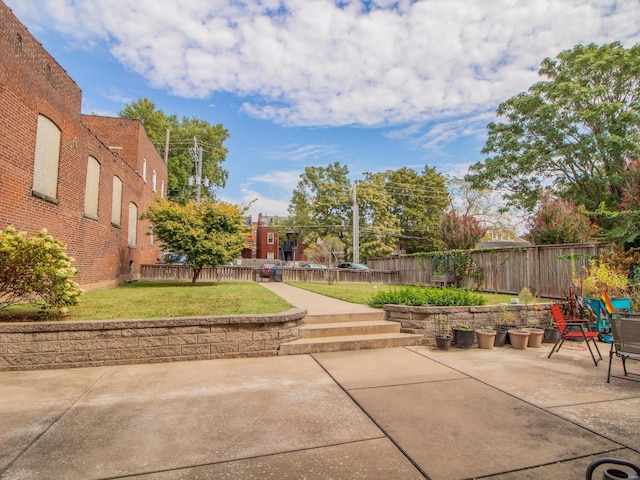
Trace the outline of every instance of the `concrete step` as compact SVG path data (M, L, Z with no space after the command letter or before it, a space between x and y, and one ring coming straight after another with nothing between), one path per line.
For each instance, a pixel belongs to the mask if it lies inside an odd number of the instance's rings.
M349 322L371 321L382 320L386 319L384 311L375 311L373 312L350 313L319 315L307 315L304 320L306 324L332 323Z
M380 334L389 333L400 333L400 324L397 322L393 322L382 320L374 320L372 321L357 321L326 323L320 323L308 324L300 327L300 334L301 338L309 338L330 337L354 335Z
M381 334L355 335L314 338L304 338L280 345L280 355L289 355L354 350L398 347L412 345L418 345L423 335L398 333L385 333Z

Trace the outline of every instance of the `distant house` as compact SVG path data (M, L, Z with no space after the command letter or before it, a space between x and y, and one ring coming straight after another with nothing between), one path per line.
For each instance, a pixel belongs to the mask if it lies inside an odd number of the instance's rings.
M263 216L261 212L258 216L258 220L255 225L256 251L255 258L259 259L280 260L290 262L306 261L307 257L303 254L308 245L298 243L297 236L294 232L286 232L286 238L281 239L277 231L272 225L272 221L278 219L283 220L279 217Z
M141 264L154 262L158 257L158 246L148 225L138 218L156 198L165 196L167 181L167 165L157 152L147 135L141 122L137 120L81 115L82 91L61 66L51 57L5 4L0 1L0 229L12 225L31 234L44 228L67 245L67 253L76 260L74 265L80 270L76 280L85 288L112 285L138 276Z
M477 244L477 248L494 248L514 246L530 246L531 243L519 237L512 231L497 227L490 227L485 234L481 241Z

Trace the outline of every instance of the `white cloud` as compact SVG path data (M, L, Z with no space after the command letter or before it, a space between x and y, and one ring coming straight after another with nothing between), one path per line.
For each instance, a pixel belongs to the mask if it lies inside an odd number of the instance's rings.
M267 158L279 160L299 161L310 160L316 160L324 158L331 158L336 156L339 151L338 145L326 144L310 144L308 145L292 144L277 150L270 150L263 153Z
M300 179L301 171L273 171L265 174L249 177L247 180L247 185L255 183L261 183L276 186L291 193L298 183ZM288 198L290 198L289 194Z
M219 195L220 200L239 205L248 206L247 214L256 219L259 213L272 216L288 217L288 197L285 201L281 198L272 198L264 194L254 190L245 188L240 190L237 195L232 195L226 191Z
M335 0L192 0L184 3L173 0L82 0L8 0L17 15L57 29L85 42L106 41L116 59L146 78L152 86L168 89L177 96L206 98L216 91L230 92L246 98L242 108L246 114L286 125L356 125L375 126L430 122L489 111L501 101L529 87L537 78L536 72L540 61L578 43L622 41L629 46L640 41L637 20L640 16L640 3L636 0L417 0L344 1L337 7ZM431 132L431 142L446 141L444 135Z

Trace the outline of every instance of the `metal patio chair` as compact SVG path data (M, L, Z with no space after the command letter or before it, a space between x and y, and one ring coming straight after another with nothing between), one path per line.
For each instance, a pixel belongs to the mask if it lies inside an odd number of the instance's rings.
M599 332L592 331L588 330L586 323L581 321L567 321L564 316L559 305L555 304L551 306L551 312L560 333L559 338L549 353L548 358L551 358L552 354L558 352L561 348L566 340L584 340L590 353L595 365L598 366L598 361L603 359L596 342L599 337ZM600 359L597 359L591 346L592 343Z
M633 360L640 361L640 317L629 317L625 318L614 314L610 320L613 334L613 339L609 359L609 367L607 381L609 384L611 376L631 380L640 381L640 374L628 372L626 365L627 360ZM611 374L612 363L614 356L622 359L624 376L614 375ZM639 378L628 378L631 376Z

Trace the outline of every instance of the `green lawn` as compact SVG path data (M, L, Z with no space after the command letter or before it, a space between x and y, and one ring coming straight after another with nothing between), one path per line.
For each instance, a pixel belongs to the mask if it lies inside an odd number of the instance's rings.
M113 288L91 291L82 295L80 305L71 308L69 314L61 319L66 320L97 320L197 316L215 316L237 314L267 314L287 311L292 306L268 290L253 282L202 282L193 287L184 282L154 282L140 281ZM324 284L292 282L291 285L324 295L358 304L366 304L377 292L397 288L393 285L351 284ZM13 321L40 320L36 308L28 305L16 305L0 310L0 321ZM489 304L509 303L513 295L482 294Z
M398 286L393 285L379 284L325 284L298 282L289 282L290 285L330 297L354 303L366 305L371 298L378 292L392 290ZM487 299L487 305L497 305L503 303L510 303L510 299L517 297L517 295L495 294L490 293L476 292Z
M80 305L70 308L70 313L61 319L66 320L94 320L197 316L214 316L236 314L266 314L286 311L292 307L285 301L268 290L253 282L222 282L218 283L208 282L198 283L194 287L182 282L150 282L142 281L123 285L118 287L87 292L82 295ZM13 306L0 311L0 321L4 318L11 320L23 320L34 319L35 308L23 306Z

